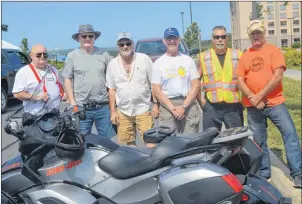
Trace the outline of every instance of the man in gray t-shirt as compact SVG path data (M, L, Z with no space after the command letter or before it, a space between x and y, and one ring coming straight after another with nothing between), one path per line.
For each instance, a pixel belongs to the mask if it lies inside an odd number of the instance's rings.
M108 102L108 92L106 86L106 72L107 66L110 60L110 55L106 52L101 52L100 48L94 46L94 41L102 34L98 31L94 31L93 26L89 25L80 25L78 33L73 34L72 38L80 43L80 47L69 53L66 59L63 74L65 78L65 88L69 98L70 105L79 107L83 106L83 103L88 103L94 101L101 102L105 101ZM86 120L80 122L81 131L85 134L91 134L92 124L95 120L95 125L99 135L109 137L116 136L116 131L110 120L109 103L105 105L98 105L95 107L86 110Z

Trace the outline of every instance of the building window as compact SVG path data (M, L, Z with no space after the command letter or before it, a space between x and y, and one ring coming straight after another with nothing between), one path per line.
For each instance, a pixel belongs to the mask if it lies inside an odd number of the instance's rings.
M299 20L293 20L293 25L299 25Z
M299 3L293 3L292 5L292 9L295 10L299 9Z
M268 26L269 28L273 28L274 26L274 22L268 22Z
M281 46L284 47L288 47L288 40L286 39L281 39Z
M282 4L281 6L280 4L280 9L281 11L285 11L286 10L286 6Z
M287 21L280 21L280 25L282 26L286 26L287 25Z
M295 33L299 33L300 32L300 28L293 28L293 32Z
M287 33L287 29L281 29L281 35L286 35Z
M271 12L269 11L274 11L274 6L272 5L268 5L267 8L268 11Z
M280 19L286 19L287 18L286 13L280 13Z
M267 16L268 20L273 20L274 19L274 15L272 14L268 14Z
M295 11L294 13L293 11L293 17L296 18L294 17L299 17L299 11Z
M300 42L300 38L294 38L294 42Z
M268 30L268 34L270 35L274 35L274 30Z

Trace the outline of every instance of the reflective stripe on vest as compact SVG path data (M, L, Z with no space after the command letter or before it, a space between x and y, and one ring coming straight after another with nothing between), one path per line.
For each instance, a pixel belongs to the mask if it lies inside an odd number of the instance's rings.
M58 78L54 70L50 67L50 68L52 71L56 78L56 84L58 85L60 92L60 96L63 97L64 93L63 87L61 83L58 80ZM36 70L32 64L29 64L29 66L34 74L36 78L39 83L41 82L41 79L38 74ZM45 78L43 81L43 91L44 93L48 93L47 90L45 82Z
M206 51L201 55L200 62L202 66L203 72L203 82L202 84L208 98L212 103L224 101L228 103L235 103L241 101L241 93L238 88L237 81L236 70L241 53L238 50L228 49L226 54L224 63L224 67L222 67L216 54L214 50L212 49Z

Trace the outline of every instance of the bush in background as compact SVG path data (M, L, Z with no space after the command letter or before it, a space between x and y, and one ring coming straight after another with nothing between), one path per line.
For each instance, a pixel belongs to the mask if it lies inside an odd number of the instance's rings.
M299 42L294 42L291 47L297 49L297 48L301 48L301 43Z
M64 62L58 61L57 62L54 60L48 60L48 63L54 66L59 70L61 70L64 66Z
M301 56L301 50L291 49L293 48L289 48L287 49L286 50L286 51L284 55L285 57L287 67L296 66L300 66L302 65Z

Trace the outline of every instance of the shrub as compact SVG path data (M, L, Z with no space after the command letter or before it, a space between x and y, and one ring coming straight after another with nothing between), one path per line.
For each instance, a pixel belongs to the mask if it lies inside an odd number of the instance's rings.
M48 60L48 63L54 66L59 70L61 70L64 66L64 62L57 61L57 62L54 60Z
M291 47L294 48L301 48L301 43L299 42L294 42Z
M285 58L287 67L296 66L300 66L302 65L301 56L301 51L299 51L295 49L287 49L287 51L285 53Z

